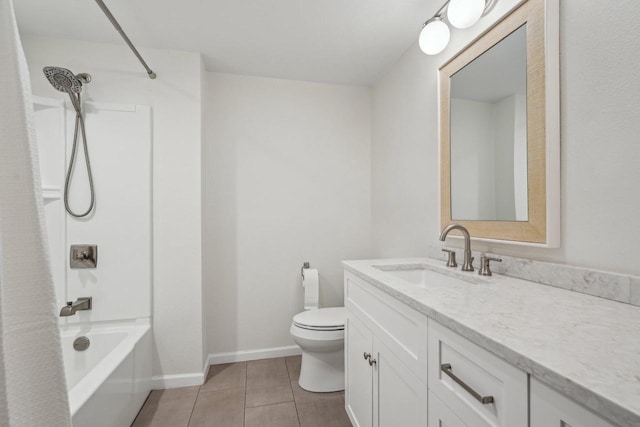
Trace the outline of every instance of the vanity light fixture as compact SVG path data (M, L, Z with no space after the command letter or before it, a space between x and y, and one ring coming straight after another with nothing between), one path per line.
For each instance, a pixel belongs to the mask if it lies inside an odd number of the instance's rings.
M450 0L447 9L447 16L448 20L453 27L463 29L471 27L477 22L478 22L484 11L486 5L485 0Z
M448 44L450 39L450 30L446 23L445 24L440 16L434 16L426 22L419 36L419 46L423 52L429 55L435 55L443 51Z
M430 55L435 55L443 51L449 43L450 37L450 31L449 27L443 20L443 15L446 8L446 18L452 26L461 29L468 28L477 23L491 1L492 0L447 0L443 6L435 13L433 17L426 21L420 34L419 39L419 46L424 53Z

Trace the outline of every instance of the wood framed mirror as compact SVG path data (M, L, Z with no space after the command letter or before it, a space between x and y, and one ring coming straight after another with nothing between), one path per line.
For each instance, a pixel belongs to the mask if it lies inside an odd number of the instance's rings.
M439 70L440 145L440 201L441 229L452 222L466 226L473 238L545 247L558 247L560 242L559 115L558 0L527 0L486 31L442 66Z

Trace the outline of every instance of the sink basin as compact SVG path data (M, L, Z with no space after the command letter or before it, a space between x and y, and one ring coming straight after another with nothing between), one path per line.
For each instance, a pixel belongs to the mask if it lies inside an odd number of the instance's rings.
M488 283L487 279L479 277L472 272L463 272L443 266L443 267L426 263L420 263L416 264L405 264L375 265L373 267L386 273L396 278L404 281L413 285L422 286L428 286L430 283L439 278L433 274L439 274L455 278L473 284Z

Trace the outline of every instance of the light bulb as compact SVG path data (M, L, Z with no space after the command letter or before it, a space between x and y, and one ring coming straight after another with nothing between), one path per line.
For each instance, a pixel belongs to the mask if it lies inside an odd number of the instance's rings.
M440 17L434 17L427 21L420 34L419 39L419 46L424 53L430 55L435 55L443 51L447 45L450 39L450 30L446 23L444 23Z
M447 17L452 26L462 29L471 27L473 25L480 19L485 8L485 0L450 0L450 1L447 7Z

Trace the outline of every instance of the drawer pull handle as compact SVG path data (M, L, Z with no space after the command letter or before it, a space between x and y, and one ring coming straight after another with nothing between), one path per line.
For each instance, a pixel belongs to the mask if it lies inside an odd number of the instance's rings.
M371 358L371 354L366 352L363 353L364 360L367 360Z
M440 366L441 371L443 372L459 385L476 399L483 404L488 404L494 402L493 396L482 396L479 394L453 373L451 364L445 363Z

